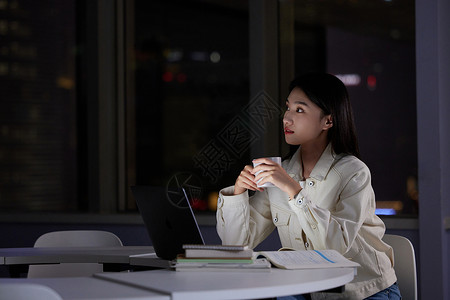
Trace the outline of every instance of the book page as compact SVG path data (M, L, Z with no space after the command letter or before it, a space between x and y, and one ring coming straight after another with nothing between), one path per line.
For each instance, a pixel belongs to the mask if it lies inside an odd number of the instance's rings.
M260 254L264 256L276 266L280 268L292 269L311 268L345 267L356 267L360 265L347 259L338 252L334 250L298 250L296 251L276 251L260 252Z

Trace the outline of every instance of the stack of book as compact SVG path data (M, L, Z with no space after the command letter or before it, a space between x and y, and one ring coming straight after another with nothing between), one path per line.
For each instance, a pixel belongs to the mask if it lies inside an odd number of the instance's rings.
M297 250L289 249L289 251L267 251L255 252L246 246L226 245L184 245L185 253L177 257L174 266L177 271L187 271L218 270L222 271L231 270L270 271L271 266L284 269L309 269L350 267L356 268L361 265L348 259L335 250L330 249L322 250Z
M178 256L174 263L175 271L226 271L237 270L260 271L270 271L271 264L264 258L255 259L253 250L244 245L209 245L187 244L183 246L185 253Z

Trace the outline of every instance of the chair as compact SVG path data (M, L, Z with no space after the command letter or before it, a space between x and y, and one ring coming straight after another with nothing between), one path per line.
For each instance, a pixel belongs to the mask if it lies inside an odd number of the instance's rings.
M390 245L394 250L394 267L396 272L397 278L397 282L399 286L403 299L408 300L413 299L417 299L417 279L415 255L414 248L411 242L407 238L398 235L384 234L383 241Z
M30 283L0 283L0 291L1 299L16 300L27 300L31 299L36 300L62 300L62 298L57 292L50 288L46 286L38 284Z
M122 242L115 234L106 231L86 230L82 230L78 231L59 231L47 233L39 237L35 242L34 247L100 247L123 246ZM60 263L62 264L39 265L29 265L28 278L55 277L89 276L103 271L103 265L96 263Z

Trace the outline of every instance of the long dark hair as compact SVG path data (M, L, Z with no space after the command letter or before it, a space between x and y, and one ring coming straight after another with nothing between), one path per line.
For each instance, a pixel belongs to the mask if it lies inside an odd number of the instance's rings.
M324 73L308 73L295 78L291 83L289 87L289 93L296 87L301 89L308 97L315 104L322 110L324 115L331 115L333 125L328 131L328 138L331 143L333 150L336 154L350 154L360 158L359 149L354 122L352 109L347 90L344 84L336 77L330 74Z

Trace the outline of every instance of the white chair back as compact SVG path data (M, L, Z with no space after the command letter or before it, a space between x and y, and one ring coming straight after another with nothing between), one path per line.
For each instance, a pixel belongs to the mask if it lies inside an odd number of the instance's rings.
M72 231L59 231L46 233L38 238L35 243L34 247L98 247L123 246L122 242L115 234L106 231L88 230L76 230ZM29 265L28 278L55 277L89 276L103 271L103 265L95 263L61 263L63 264L41 265Z
M414 248L411 242L407 238L398 235L384 234L383 241L390 245L394 250L394 267L397 277L397 281L402 295L402 299L407 300L417 300L417 278L415 254Z

